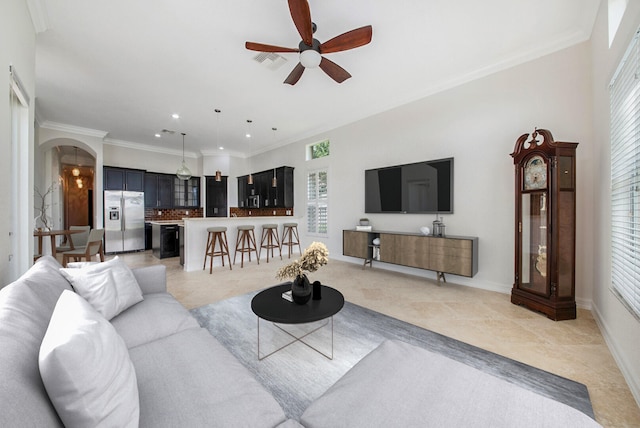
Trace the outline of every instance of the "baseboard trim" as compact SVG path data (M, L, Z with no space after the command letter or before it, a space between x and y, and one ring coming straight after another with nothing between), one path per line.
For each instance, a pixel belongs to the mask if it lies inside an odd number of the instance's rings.
M623 353L619 350L613 337L610 333L610 330L599 311L597 305L593 305L592 313L604 339L626 382L638 406L640 407L640 384L633 376L629 369L629 368L633 366L629 361L627 361Z

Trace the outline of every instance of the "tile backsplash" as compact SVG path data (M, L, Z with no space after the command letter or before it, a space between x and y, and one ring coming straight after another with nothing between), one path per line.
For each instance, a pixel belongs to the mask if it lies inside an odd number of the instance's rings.
M230 207L230 216L237 217L247 217L252 216L256 217L261 216L293 216L293 208L248 208Z
M180 220L187 217L191 218L196 217L203 217L203 208L175 209L167 209L149 208L145 208L145 221L172 220Z

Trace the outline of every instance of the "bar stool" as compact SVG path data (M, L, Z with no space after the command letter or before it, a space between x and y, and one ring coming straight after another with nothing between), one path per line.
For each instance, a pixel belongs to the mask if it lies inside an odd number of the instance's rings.
M288 257L290 258L291 254L292 246L298 245L300 254L302 254L298 232L297 227L297 223L283 223L283 232L281 242L281 246L288 246Z
M208 235L203 266L203 271L206 266L207 257L210 257L210 275L212 272L213 258L217 256L221 257L222 266L224 266L224 256L226 255L228 259L230 270L232 270L226 234L227 228L225 227L209 227L207 229ZM218 244L220 249L219 251L215 251L216 241Z
M248 253L249 261L251 261L251 253L252 251L256 252L256 256L259 265L259 255L256 243L253 225L241 225L237 227L238 233L237 232L236 246L234 254L234 263L235 265L237 252L240 251L241 253L241 267L243 267L244 257L244 253Z
M278 224L264 224L262 227L261 241L260 250L260 255L262 248L267 248L267 264L269 261L269 250L271 250L271 257L274 257L273 252L274 247L280 249L280 257L282 260L282 252L277 232L278 228Z

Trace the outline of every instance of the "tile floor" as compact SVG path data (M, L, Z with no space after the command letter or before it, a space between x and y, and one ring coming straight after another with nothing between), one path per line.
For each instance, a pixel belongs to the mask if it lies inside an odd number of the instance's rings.
M583 383L588 386L597 421L606 427L640 427L640 410L612 356L589 310L579 309L577 320L554 322L543 316L510 303L509 295L456 285L454 276L447 278L450 282L441 285L426 279L387 271L375 267L362 270L361 265L331 260L328 265L311 274L310 278L339 289L349 301L499 354ZM121 255L130 267L161 263L167 266L168 289L186 308L192 308L276 284L275 273L287 260L273 259L267 264L264 260L258 265L254 260L241 269L238 263L233 269L215 267L211 275L206 271L184 272L177 258L158 260L148 252Z

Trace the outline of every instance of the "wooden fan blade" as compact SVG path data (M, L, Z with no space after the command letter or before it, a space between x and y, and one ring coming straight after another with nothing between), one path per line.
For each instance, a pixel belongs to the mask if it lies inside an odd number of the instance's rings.
M309 46L312 46L313 42L313 34L312 23L309 5L307 0L288 0L289 7L292 18L297 29L304 43Z
M320 53L325 54L347 50L359 47L370 43L372 36L372 26L369 25L347 32L335 37L320 45Z
M294 85L298 82L303 73L305 69L305 67L300 63L298 63L283 83L287 84Z
M341 83L352 76L344 69L335 63L323 57L320 63L319 67L328 75L334 80L338 83Z
M245 45L246 49L255 51L264 52L282 52L286 53L291 52L299 52L299 49L289 48L251 42L246 42Z

